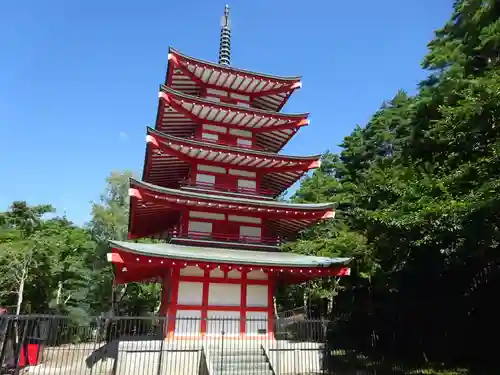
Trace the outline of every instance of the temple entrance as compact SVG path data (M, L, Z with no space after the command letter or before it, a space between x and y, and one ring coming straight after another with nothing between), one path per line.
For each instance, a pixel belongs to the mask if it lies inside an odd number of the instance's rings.
M180 270L178 275L172 275L170 300L168 317L173 320L168 331L175 336L198 336L203 335L211 337L265 336L270 332L269 319L272 314L270 309L271 291L270 282L265 273L259 270L248 272L233 271L224 273L220 269L204 270L198 267L189 266Z

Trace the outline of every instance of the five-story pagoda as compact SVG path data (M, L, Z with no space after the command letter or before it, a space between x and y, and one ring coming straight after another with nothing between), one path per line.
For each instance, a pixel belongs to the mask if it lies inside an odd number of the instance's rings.
M277 197L308 171L320 165L320 156L288 156L277 154L300 127L308 125L308 114L284 114L279 112L291 94L301 86L300 78L271 76L230 67L230 35L229 10L226 6L222 24L219 58L218 64L191 58L170 47L165 84L160 87L159 102L155 128L147 128L147 146L142 181L132 179L130 183L129 239L150 237L162 240L159 244L111 241L112 250L107 259L115 264L115 283L139 282L154 279L161 280L163 287L160 315L168 317L167 336L217 335L221 333L220 321L211 318L228 318L224 326L225 335L273 337L273 297L277 283L299 283L312 278L347 275L350 270L344 266L349 259L334 259L279 252L283 240L293 239L301 230L320 220L334 218L333 204L298 204L275 201ZM191 318L188 325L183 318Z

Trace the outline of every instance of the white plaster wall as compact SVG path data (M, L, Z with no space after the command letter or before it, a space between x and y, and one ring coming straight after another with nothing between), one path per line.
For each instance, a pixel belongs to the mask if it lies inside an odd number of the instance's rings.
M189 220L188 230L189 232L193 232L208 233L208 234L212 233L212 223L206 222L201 222Z
M260 224L262 223L262 219L259 217L242 216L238 215L228 215L228 221L238 222L247 223L251 223Z
M234 169L229 169L229 174L232 175L246 177L256 177L256 172L252 172L244 170Z
M194 282L180 281L178 291L178 304L183 305L187 305L198 306L202 304L202 298L203 282Z
M200 325L201 311L178 310L176 314L175 335L179 335L183 336L185 335L194 336L198 336L200 333Z
M218 140L218 136L217 134L209 133L204 133L206 132L202 133L202 138L205 139L209 140L216 141Z
M233 128L229 129L229 131L230 134L244 137L250 138L252 137L252 133L251 131L236 129Z
M246 300L247 306L256 307L268 307L268 293L269 285L247 285L247 298Z
M237 139L237 144L240 146L247 147L251 147L252 145L252 141L248 139L238 138Z
M220 278L224 277L224 273L221 269L217 268L215 269L213 269L210 273L210 277L215 278Z
M197 218L213 220L225 220L225 214L196 211L190 211L189 213L189 217L193 218Z
M247 278L249 279L262 280L267 280L269 275L261 270L253 270L247 274Z
M228 278L233 279L241 279L241 272L237 270L232 270L228 272Z
M240 226L240 236L243 237L250 237L251 240L256 240L261 237L261 229L260 227L248 226Z
M268 330L268 312L246 312L246 335L266 335L264 334L259 334L258 331L260 329L265 330L266 334Z
M239 179L238 182L238 188L243 188L256 190L256 182L255 180L251 180Z
M214 175L210 175L199 173L197 173L196 176L196 182L200 182L204 184L211 184L211 185L215 184L215 177Z
M209 284L209 285L209 299L208 304L214 306L240 306L241 302L241 284L212 283Z
M204 271L198 267L194 266L188 266L186 267L181 269L180 271L180 275L183 276L204 276Z
M210 172L215 173L226 174L226 169L221 167L206 165L202 164L198 164L197 166L197 170L199 171Z
M207 124L203 124L202 127L203 130L208 130L220 133L227 133L227 127L214 125Z

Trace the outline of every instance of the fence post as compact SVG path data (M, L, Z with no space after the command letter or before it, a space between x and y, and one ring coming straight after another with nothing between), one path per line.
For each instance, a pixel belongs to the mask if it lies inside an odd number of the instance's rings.
M4 363L6 355L8 343L8 335L11 330L11 323L12 321L9 316L5 315L5 316L0 317L0 369L4 368ZM5 363L6 366L8 366L8 363Z
M276 328L275 328L279 333L278 338L276 341L276 358L275 375L280 375L281 373L281 363L280 339L282 334L281 330L282 330L281 324L282 325L281 319L277 315L276 318Z
M221 341L221 357L220 359L221 367L220 371L223 372L224 358L224 341L225 331L224 324L225 320L226 319L222 318L222 322Z
M25 357L25 362L27 365L28 361L28 354L27 349L23 350L26 338L29 320L30 319L26 317L24 324L22 336L20 340L19 339L18 333L19 327L19 323L21 320L20 318L17 314L16 317L17 325L18 329L16 333L15 331L15 339L18 341L16 346L15 355L15 367L14 374L17 375L19 374L19 361L21 353L22 352Z

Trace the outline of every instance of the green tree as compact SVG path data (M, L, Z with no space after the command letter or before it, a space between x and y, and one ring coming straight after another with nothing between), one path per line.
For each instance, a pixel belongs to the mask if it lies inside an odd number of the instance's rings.
M93 278L97 280L92 290L92 310L98 313L110 310L112 296L119 302L119 312L128 315L142 315L152 313L158 309L158 304L160 299L161 287L156 284L135 283L124 285L113 286L113 266L106 261L106 255L110 250L108 240L126 240L128 236L129 204L129 179L135 175L130 171L119 172L114 170L106 180L107 185L99 203L92 203L92 218L88 226L97 244L97 251L93 263L95 271Z

